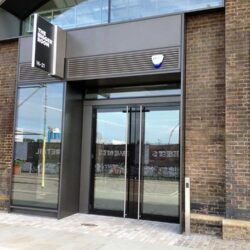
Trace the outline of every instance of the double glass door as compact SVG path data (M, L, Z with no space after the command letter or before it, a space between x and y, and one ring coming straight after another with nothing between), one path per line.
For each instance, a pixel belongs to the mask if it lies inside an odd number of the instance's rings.
M92 153L92 178L90 204L91 210L94 213L115 215L122 216L126 218L147 219L178 222L179 218L179 178L180 174L179 161L179 106L167 104L165 105L161 104L157 106L153 105L132 105L99 107L95 108L93 114L93 136L94 134Z

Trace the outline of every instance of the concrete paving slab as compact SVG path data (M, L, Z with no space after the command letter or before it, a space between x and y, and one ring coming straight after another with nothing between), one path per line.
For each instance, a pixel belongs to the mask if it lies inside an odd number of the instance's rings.
M250 250L250 243L242 241L224 241L217 237L208 236L195 234L188 236L183 235L179 233L179 225L159 222L146 221L94 215L78 214L59 220L51 218L14 214L0 213L0 250L58 250L79 250L152 250L186 250L190 249L209 250Z
M133 249L140 250L160 250L166 249L167 250L185 250L192 249L185 247L167 246L163 244L154 243L153 245L148 243L132 240L119 239L112 237L107 237L96 235L92 233L88 235L76 232L70 232L56 231L49 229L44 229L18 225L0 225L0 233L1 231L0 240L0 250L42 250L46 249L61 250L77 250L75 249L84 250L129 250Z

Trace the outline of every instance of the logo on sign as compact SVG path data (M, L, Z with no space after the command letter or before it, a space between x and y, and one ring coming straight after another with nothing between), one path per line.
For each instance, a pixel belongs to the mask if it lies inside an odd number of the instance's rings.
M32 59L32 67L36 67L45 71L52 76L56 76L62 78L64 77L64 63L66 48L66 32L62 30L57 26L50 23L46 20L41 17L37 14L34 14L33 36Z
M164 59L164 55L160 54L156 55L153 55L152 58L152 62L155 68L160 68L162 64Z
M51 47L49 46L53 44L52 38L51 40L48 36L47 38L47 32L44 30L38 27L37 42L49 48Z

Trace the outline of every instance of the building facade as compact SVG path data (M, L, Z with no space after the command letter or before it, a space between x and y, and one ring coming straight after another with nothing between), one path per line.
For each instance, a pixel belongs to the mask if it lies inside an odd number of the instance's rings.
M27 9L23 10L19 2L5 0L0 7L0 135L1 139L0 154L0 210L44 214L62 218L74 213L93 213L139 219L148 219L180 223L182 232L188 230L189 218L187 206L191 208L191 232L219 235L226 239L250 239L250 59L250 2L242 0L230 0L178 1L174 4L169 1L107 1L29 1ZM49 76L46 72L31 67L33 13L39 13L42 17L66 30L67 38L65 65L65 76L61 79ZM152 63L152 56L164 57L159 66ZM190 177L190 188L184 181Z

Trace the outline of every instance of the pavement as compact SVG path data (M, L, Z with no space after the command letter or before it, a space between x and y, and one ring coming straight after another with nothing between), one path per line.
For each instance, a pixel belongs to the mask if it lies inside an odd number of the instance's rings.
M250 250L250 243L242 241L226 241L217 237L194 234L187 236L179 233L179 225L175 224L111 217L95 215L80 214L76 214L60 220L52 218L16 214L0 213L0 250L55 250L59 249L66 250L76 250L80 249L89 250L157 250L177 250L200 249L229 250L233 249L238 250Z

